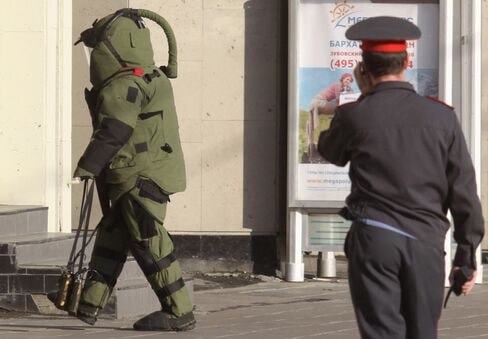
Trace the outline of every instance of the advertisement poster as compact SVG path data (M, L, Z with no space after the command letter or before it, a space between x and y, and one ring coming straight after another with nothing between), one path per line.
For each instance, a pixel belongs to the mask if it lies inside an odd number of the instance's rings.
M347 167L337 167L326 162L317 152L317 143L320 132L328 128L337 105L357 100L360 93L353 76L353 69L361 59L360 41L349 41L345 36L346 29L356 23L370 17L384 15L401 17L418 25L423 35L416 41L408 41L409 64L406 73L407 81L413 85L419 94L437 97L438 93L438 50L439 8L437 4L374 4L368 1L329 1L303 0L299 2L298 51L298 137L297 200L343 201L349 193L350 183Z
M310 214L309 219L304 232L304 240L303 249L311 251L321 251L342 252L344 249L344 244L347 233L349 230L351 225L351 221L348 221L338 215L328 214Z

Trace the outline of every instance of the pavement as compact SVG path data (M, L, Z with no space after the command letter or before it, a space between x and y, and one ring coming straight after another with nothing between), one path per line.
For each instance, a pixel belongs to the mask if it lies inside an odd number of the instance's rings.
M258 338L262 339L279 338L293 339L306 338L348 339L359 338L346 280L328 281L308 280L302 283L291 283L269 277L262 282L234 288L222 288L198 290L194 292L195 312L198 327L188 332L141 332L132 330L132 324L137 319L125 319L119 320L101 319L92 327L68 316L14 314L0 319L0 338L101 338L105 339L120 338L176 338L180 339L215 338ZM439 326L439 338L450 338L455 339L488 337L488 284L477 285L469 296L451 297L448 307L443 313Z

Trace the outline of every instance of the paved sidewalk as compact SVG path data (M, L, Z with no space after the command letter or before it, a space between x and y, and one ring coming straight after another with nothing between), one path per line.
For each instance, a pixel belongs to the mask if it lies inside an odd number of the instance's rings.
M196 306L197 328L190 332L170 333L132 331L132 324L135 319L117 320L100 319L95 327L90 327L73 318L61 316L32 315L20 318L0 319L0 338L60 338L64 337L79 338L176 338L180 339L215 338L283 338L292 339L305 338L350 339L359 337L349 296L347 282L343 281L336 283L316 281L308 281L304 283L290 283L278 281L270 281L236 288L200 291L194 294ZM453 296L441 319L439 330L439 338L450 338L455 339L488 337L488 285L477 285L470 296L457 298Z

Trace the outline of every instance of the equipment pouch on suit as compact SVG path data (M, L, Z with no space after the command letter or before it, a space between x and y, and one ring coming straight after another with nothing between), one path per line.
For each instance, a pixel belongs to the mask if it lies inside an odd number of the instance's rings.
M153 201L160 203L166 203L170 201L169 195L167 194L160 188L154 183L150 180L146 180L139 177L135 185L139 188L139 197L147 198Z
M165 204L169 201L169 195L160 188L153 182L151 180L139 177L134 188L129 193L131 201L133 205L134 211L138 226L141 239L148 239L156 235L157 235L157 223L162 224L164 223L164 216L161 215L161 210L165 208Z

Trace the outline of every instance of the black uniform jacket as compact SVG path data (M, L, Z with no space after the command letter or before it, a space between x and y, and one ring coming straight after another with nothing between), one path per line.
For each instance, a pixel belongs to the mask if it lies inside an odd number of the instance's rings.
M329 129L320 134L318 147L320 154L328 161L341 167L350 162L351 192L346 201L350 212L356 217L367 218L383 222L415 236L418 240L431 244L442 251L449 224L446 214L449 208L454 219L454 237L458 244L454 262L456 266L475 266L475 250L481 241L484 233L484 223L479 199L476 192L475 173L457 117L452 108L440 102L418 95L409 83L400 81L390 81L377 84L370 93L360 97L358 101L338 107Z

